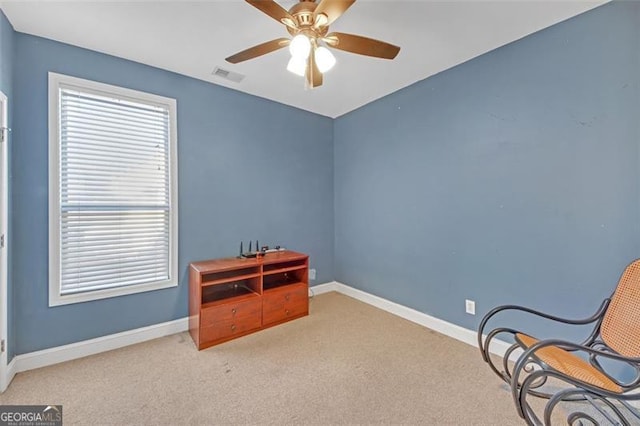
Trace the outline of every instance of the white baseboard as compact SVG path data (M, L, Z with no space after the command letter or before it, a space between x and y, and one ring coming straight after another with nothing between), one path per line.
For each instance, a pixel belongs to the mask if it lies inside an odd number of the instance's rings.
M332 291L338 292L373 306L408 320L475 347L478 347L477 342L477 332L451 323L396 303L349 286L339 282L334 282L318 285L311 288L316 295ZM491 346L491 352L502 357L510 345L508 343L496 340Z
M180 319L92 339L15 356L7 367L5 377L0 379L0 393L4 391L17 373L26 371L80 358L111 350L178 333L188 330L188 317ZM313 294L319 294L330 291L334 291L335 282L331 282L312 287Z
M337 282L333 281L331 282L325 283L313 286L309 288L310 292L310 296L313 296L322 294L327 293L333 291L338 291Z
M180 319L105 336L61 346L15 356L9 365L9 371L13 373L8 377L12 378L17 373L22 372L84 357L91 355L158 338L182 332L188 330L188 317Z
M9 363L4 383L7 387L17 373L68 361L170 335L188 330L188 317L180 319L137 329L34 352L18 355ZM338 282L334 281L310 287L310 295L318 295L333 291L341 293L408 320L473 346L477 347L476 332L379 297ZM493 345L492 352L501 355L507 350L509 344L498 341Z

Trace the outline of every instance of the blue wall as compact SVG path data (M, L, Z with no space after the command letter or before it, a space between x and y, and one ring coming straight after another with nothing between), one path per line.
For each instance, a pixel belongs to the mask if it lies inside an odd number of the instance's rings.
M16 213L13 223L13 288L15 339L11 342L17 354L34 351L184 317L187 313L188 282L187 267L190 261L236 255L240 240L259 239L262 244L278 244L310 254L312 267L317 269L317 283L333 280L333 152L331 119L155 68L37 37L16 33L14 95L13 207ZM92 302L48 308L48 168L47 75L51 71L176 98L178 106L179 186L179 287Z
M5 16L3 11L0 9L0 90L8 97L8 127L12 129L12 124L13 116L12 112L13 102L13 66L14 44L14 31L12 26ZM11 320L13 313L13 303L7 303L8 312L7 313L7 326L8 332L7 341L11 342L14 335L13 324ZM7 252L8 262L8 275L7 300L11 301L13 297L13 289L11 285L11 251ZM8 220L9 223L6 237L7 247L11 247L11 225L12 215L10 195L9 193ZM8 167L9 176L11 173L11 150L13 145L11 134L8 134ZM8 361L11 361L14 351L11 345L8 345ZM9 187L9 192L11 191L11 187Z
M13 31L0 15L0 88L13 93L12 210L12 294L11 347L20 354L187 316L187 262L234 254L240 239L282 244L310 254L320 283L335 279L457 324L474 329L481 314L495 305L513 301L572 316L587 314L612 290L624 265L637 256L640 242L639 143L640 89L640 3L612 3L494 51L381 99L334 121L299 110L147 66ZM47 239L47 71L52 71L176 98L178 102L180 219L180 284L178 288L52 308L47 307L48 278ZM476 299L478 317L464 315L464 298Z
M383 98L334 121L335 211L335 270L336 280L468 328L475 329L481 315L497 304L519 303L570 316L590 315L614 287L625 264L640 256L639 126L640 116L640 2L611 3L491 52ZM464 314L464 298L476 300L477 317Z

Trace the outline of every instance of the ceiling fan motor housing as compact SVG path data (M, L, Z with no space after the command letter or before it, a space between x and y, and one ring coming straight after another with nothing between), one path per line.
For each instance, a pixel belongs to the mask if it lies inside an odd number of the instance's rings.
M314 12L317 6L314 0L302 0L290 8L289 12L295 19L297 28L293 28L289 26L286 27L289 33L293 36L299 34L303 34L312 39L320 38L327 34L329 26L323 25L319 27L314 26L315 22L315 17Z

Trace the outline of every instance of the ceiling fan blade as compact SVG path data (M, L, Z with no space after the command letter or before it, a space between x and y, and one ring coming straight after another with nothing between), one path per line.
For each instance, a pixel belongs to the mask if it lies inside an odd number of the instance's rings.
M308 59L308 65L306 71L306 76L308 85L310 88L314 88L323 85L323 75L319 70L316 63L315 58L314 52L311 52Z
M227 58L226 57L226 61L234 64L248 60L274 51L282 48L290 44L290 40L286 38L279 38L252 47L237 53Z
M322 25L329 25L342 15L356 0L321 0L315 10L314 14L317 16L323 14L327 16L327 21Z
M288 19L288 22L295 22L295 20L291 14L287 10L283 8L273 0L245 0L245 1L279 22L284 23L282 19Z
M394 59L400 51L400 47L381 41L361 36L336 32L332 32L322 39L331 47L341 50L353 53L369 56L387 59Z

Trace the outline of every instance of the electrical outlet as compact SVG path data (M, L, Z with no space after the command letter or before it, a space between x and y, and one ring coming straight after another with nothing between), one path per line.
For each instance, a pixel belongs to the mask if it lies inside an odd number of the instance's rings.
M316 278L316 269L309 269L309 279L311 280L315 280Z
M465 301L465 307L466 313L471 315L475 315L475 301L467 299Z

